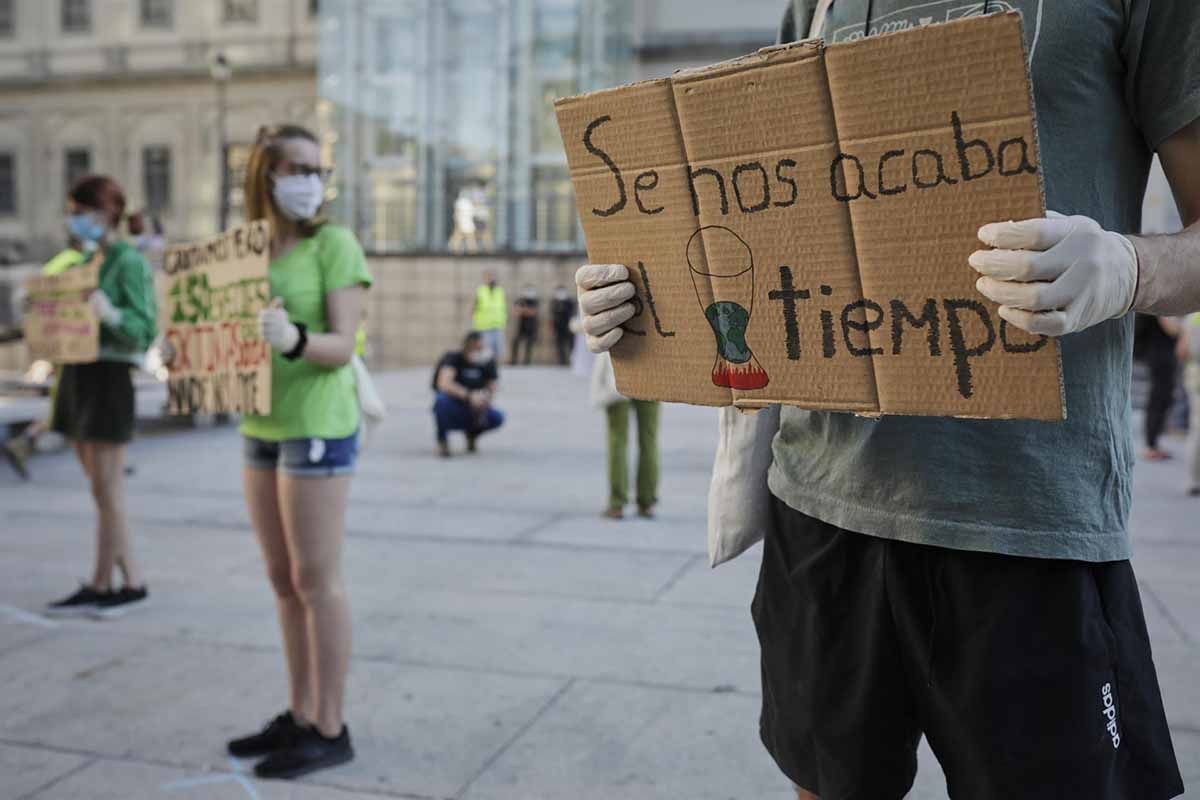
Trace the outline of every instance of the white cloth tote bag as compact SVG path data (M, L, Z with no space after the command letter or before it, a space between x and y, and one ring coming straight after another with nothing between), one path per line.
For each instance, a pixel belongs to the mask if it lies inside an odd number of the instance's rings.
M363 430L360 439L360 446L365 449L371 438L374 431L386 418L386 407L363 360L356 354L352 356L351 363L355 378L357 397L361 414L361 423Z
M615 373L610 354L606 352L596 356L593 362L590 384L590 399L593 406L598 409L603 410L614 404L627 399L617 391Z
M780 423L780 406L772 405L754 414L744 413L733 407L720 408L719 438L708 498L708 545L710 566L715 567L736 557L762 539L767 528L771 523L771 495L768 485L768 474L772 461L772 444Z

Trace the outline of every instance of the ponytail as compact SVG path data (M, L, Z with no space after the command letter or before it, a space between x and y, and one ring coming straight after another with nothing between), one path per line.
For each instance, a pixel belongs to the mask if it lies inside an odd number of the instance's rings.
M128 233L133 237L142 236L145 232L145 217L143 211L138 211L128 215L125 220Z

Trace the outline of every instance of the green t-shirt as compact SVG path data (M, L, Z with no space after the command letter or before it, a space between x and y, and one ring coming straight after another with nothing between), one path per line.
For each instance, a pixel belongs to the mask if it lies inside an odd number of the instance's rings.
M359 426L359 412L353 369L348 365L331 369L302 359L291 361L272 353L272 409L268 416L246 415L240 425L243 435L270 441L308 438L337 439L352 435ZM288 253L269 264L270 296L281 298L292 322L304 323L310 333L327 333L326 296L332 291L353 286L369 287L372 282L361 246L351 232L343 228L326 224L313 236L300 242Z
M1112 561L1130 557L1128 534L1133 456L1130 423L1132 314L1060 339L1068 413L1065 422L991 421L906 417L862 418L846 414L783 409L769 484L774 494L796 510L858 533L952 548L1046 558ZM1152 153L1162 142L1200 116L1200 5L1192 0L988 0L990 10L1022 13L1039 125L1040 158L1049 209L1088 216L1112 231L1136 234ZM982 13L986 3L951 0L835 0L823 27L826 41L837 42ZM816 0L795 0L787 11L781 35L785 42L807 36Z

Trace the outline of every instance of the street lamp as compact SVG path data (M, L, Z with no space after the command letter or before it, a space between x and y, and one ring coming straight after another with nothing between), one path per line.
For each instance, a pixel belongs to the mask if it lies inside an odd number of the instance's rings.
M228 182L226 128L227 103L226 94L227 86L233 74L232 66L223 52L218 52L210 59L209 70L216 88L217 102L217 160L219 173L218 184L218 231L223 232L227 226L229 211L229 191Z

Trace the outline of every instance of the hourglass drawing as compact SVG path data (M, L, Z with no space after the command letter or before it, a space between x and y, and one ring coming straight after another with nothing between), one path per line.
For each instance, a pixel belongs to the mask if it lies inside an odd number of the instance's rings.
M731 230L722 226L706 226L695 232L687 244L687 258L694 287L703 312L716 338L717 357L712 372L712 382L719 387L746 390L762 389L769 384L768 375L757 360L745 338L752 312L755 287L753 256L749 245Z

